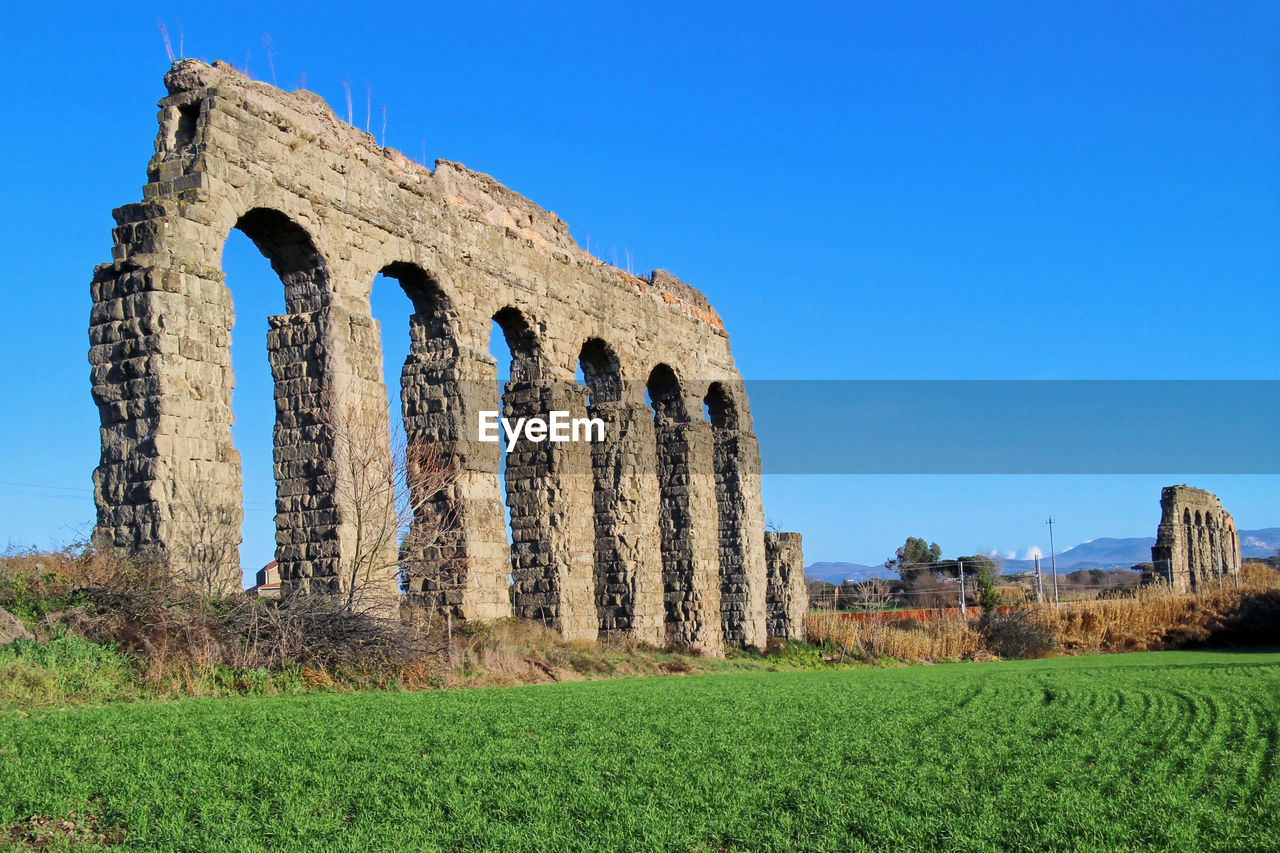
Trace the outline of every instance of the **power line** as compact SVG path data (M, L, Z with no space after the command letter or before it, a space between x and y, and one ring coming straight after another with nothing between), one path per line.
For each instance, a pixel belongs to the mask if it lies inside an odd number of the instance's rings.
M92 489L81 487L60 486L56 485L46 484L29 483L13 481L0 480L0 485L65 491L74 492L91 493Z

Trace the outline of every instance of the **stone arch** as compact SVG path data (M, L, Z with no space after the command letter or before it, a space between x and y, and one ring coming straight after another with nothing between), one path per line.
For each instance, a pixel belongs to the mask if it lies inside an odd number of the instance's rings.
M475 611L475 602L466 599L468 544L464 522L465 510L458 485L465 476L455 421L460 396L454 380L459 353L454 307L435 277L418 263L399 260L384 264L378 272L383 277L394 282L409 301L407 316L395 318L404 325L380 328L372 316L372 293L376 278L368 280L369 318L352 317L353 368L372 388L365 396L380 403L387 399L392 365L386 365L386 373L364 369L383 359L383 336L408 334L408 351L399 369L399 412L387 412L391 436L388 453L393 457L410 495L413 519L398 543L398 585L419 607L464 618ZM369 330L365 340L355 340L359 329Z
M580 351L578 365L583 373L584 381L590 395L588 405L619 402L622 398L622 380L620 362L613 349L600 337L592 337L585 341Z
M291 314L318 310L323 304L329 288L329 274L328 265L311 235L292 218L278 210L267 207L253 207L239 217L233 227L246 235L269 262L285 287L286 311Z
M492 319L501 330L511 354L510 379L512 383L523 383L535 381L542 377L542 348L532 325L523 312L513 306L506 306L493 313Z
M268 317L267 352L273 381L276 414L273 435L274 476L276 484L276 556L283 588L288 590L336 592L341 584L333 437L326 411L326 387L330 376L323 311L331 287L329 264L310 233L292 217L272 207L254 206L238 216L231 228L243 232L266 259L284 287L285 314ZM224 284L222 291L227 302L225 330L229 336L234 319L233 296ZM229 350L225 355L226 398L229 406L233 382ZM226 241L225 237L218 245L219 257ZM238 488L242 476L238 469L235 474Z
M1216 582L1220 589L1224 584L1224 575L1238 571L1239 559L1233 519L1217 497L1211 493L1184 485L1164 487L1161 494L1161 520L1157 530L1157 541L1152 547L1153 562L1159 570L1168 570L1177 591L1196 591L1203 584Z
M565 450L573 459L571 470L589 471L587 499L580 503L591 522L591 550L595 616L600 636L624 635L657 645L663 641L663 614L658 525L658 495L653 414L633 387L627 387L618 353L602 336L588 336L577 351L577 368L582 380L572 388L575 411L603 425L603 439Z
M604 636L632 634L637 623L637 593L643 591L645 581L638 572L634 553L635 541L632 535L635 491L625 480L636 467L626 454L629 419L623 400L620 362L613 348L600 337L591 337L585 340L578 352L577 371L583 377L574 389L573 417L584 416L602 425L602 440L567 450L573 456L575 478L579 469L590 476L584 478L590 501L581 501L582 510L590 516L594 613L599 634Z
M1209 529L1206 524L1207 514L1198 509L1194 512L1194 527L1193 531L1194 543L1193 553L1195 557L1193 564L1197 582L1208 582L1213 576L1215 572L1212 564L1212 549Z
M1198 584L1199 580L1195 568L1197 564L1197 532L1192 513L1190 508L1185 508L1183 515L1183 532L1182 541L1183 559L1179 560L1175 566L1175 572L1187 572L1189 589L1194 590Z
M614 348L628 379L617 403L596 392L586 405L615 406L617 539L631 544L618 552L636 578L636 638L661 642L663 614L657 423L641 395L655 357L676 369L683 386L674 400L657 395L664 417L663 458L679 461L662 489L681 500L678 546L696 581L687 600L704 609L709 630L681 638L714 653L719 599L712 426L688 414L700 397L699 370L726 381L739 404L739 441L749 441L749 417L723 324L702 293L664 272L638 279L601 264L585 263L564 222L490 178L445 161L424 169L335 118L313 94L285 93L218 65L183 60L170 69L142 201L116 209L111 261L94 269L89 354L102 427L102 455L95 475L96 541L141 555L170 558L201 544L182 515L192 505L174 490L195 483L212 483L218 494L209 503L220 528L239 530L240 476L229 430L231 375L223 361L232 305L220 295L219 252L238 224L274 266L286 289L285 310L271 320L272 365L279 392L277 426L292 438L276 447L281 475L277 511L292 525L278 540L294 557L280 566L294 589L331 589L351 539L332 492L344 481L332 471L332 434L323 423L325 393L368 402L386 387L365 354L379 336L363 288L381 268L405 281L441 284L452 300L443 317L420 307L411 327L415 368L432 373L421 429L459 461L460 544L470 574L434 591L433 605L469 619L507 615L511 556L501 518L498 445L478 440L478 413L497 407L486 319L499 315L519 362L506 396L536 401L540 411L568 407L580 392L568 380L583 324ZM590 636L597 620L592 577L592 476L578 476L574 452L530 444L529 485L523 496L526 541L537 543L528 592L548 595L526 612L571 636ZM657 635L642 626L641 581L653 578ZM578 599L579 557L586 557L585 605ZM578 519L586 523L586 545L578 547ZM336 156L346 178L332 182ZM297 403L309 395L316 403L304 411Z

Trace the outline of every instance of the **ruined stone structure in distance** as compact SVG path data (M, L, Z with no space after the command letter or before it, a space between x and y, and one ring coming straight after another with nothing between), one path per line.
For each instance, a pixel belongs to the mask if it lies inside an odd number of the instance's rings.
M1241 562L1240 546L1234 521L1216 496L1209 492L1183 485L1164 487L1161 497L1162 518L1158 528L1156 544L1152 548L1153 575L1156 581L1171 585L1174 590L1186 592L1210 587L1218 588L1225 582L1235 583L1238 579Z
M94 476L98 543L164 561L176 571L199 577L220 591L240 587L241 469L232 438L230 334L235 313L220 263L230 230L243 231L270 262L283 287L286 313L270 318L265 341L275 385L276 558L284 592L341 592L359 530L341 496L350 472L335 441L334 413L386 413L379 335L409 335L412 351L400 370L405 434L436 449L454 474L449 488L418 512L451 519L437 552L447 572L409 579L409 598L430 609L476 620L512 615L542 622L575 639L617 634L717 651L725 646L763 645L772 626L783 636L803 636L803 611L791 603L770 608L757 444L745 395L720 318L701 293L660 270L643 279L602 263L575 245L563 221L485 175L442 160L430 171L338 119L320 97L251 81L225 64L185 60L170 69L142 201L115 210L113 261L95 270L90 335L93 394L101 415L102 455ZM512 534L509 547L502 507L499 445L477 441L478 412L501 409L514 416L565 410L603 419L607 438L597 444L522 442L508 455L505 473ZM379 272L398 281L414 307L401 326L382 330L371 317L369 295ZM499 323L512 352L510 380L501 391L488 345L492 321ZM804 588L797 536L774 576ZM393 554L390 569L368 583L389 601L399 596Z

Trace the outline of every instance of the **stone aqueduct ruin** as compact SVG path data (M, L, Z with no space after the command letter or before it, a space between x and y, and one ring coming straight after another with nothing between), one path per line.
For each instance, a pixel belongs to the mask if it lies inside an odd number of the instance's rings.
M1162 516L1157 531L1157 542L1152 547L1152 572L1154 579L1182 592L1223 585L1225 578L1237 583L1242 560L1239 540L1233 519L1215 495L1207 491L1183 485L1162 488L1161 500Z
M397 280L412 302L410 354L401 371L404 428L411 442L430 442L454 471L452 485L430 505L454 519L440 548L450 568L442 577L411 579L410 598L431 609L474 620L508 616L539 620L576 639L615 634L717 650L802 634L806 601L798 534L765 534L760 488L759 452L745 395L719 316L699 292L660 270L642 279L605 264L578 248L561 220L488 177L443 160L429 171L341 121L317 95L255 83L226 66L187 60L170 69L143 201L115 210L113 262L95 270L90 334L93 393L101 414L102 456L94 475L99 543L165 561L178 572L198 564L222 542L233 543L214 585L238 590L241 576L236 551L242 517L240 460L232 441L231 296L220 267L223 246L232 228L247 234L284 284L286 314L270 317L266 343L275 385L276 554L283 586L301 592L338 592L355 533L343 503L330 410L385 412L380 333L370 311L369 294L379 272ZM510 546L502 510L499 445L477 441L478 412L502 408L515 415L563 410L599 417L607 424L603 443L521 443L509 454L505 473L512 532ZM511 379L500 392L488 343L492 320L500 325L512 352ZM397 594L394 566L373 583L389 600Z

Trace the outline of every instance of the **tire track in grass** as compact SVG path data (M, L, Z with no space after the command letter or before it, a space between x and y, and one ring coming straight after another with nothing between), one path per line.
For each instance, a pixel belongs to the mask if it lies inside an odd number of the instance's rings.
M105 787L108 807L124 816L131 847L179 850L590 849L1054 849L1265 849L1277 831L1274 746L1280 666L1218 667L1212 657L1124 658L607 682L447 694L319 696L78 710L39 724L0 718L0 811L75 801ZM1180 759L1197 779L1217 773L1222 792L1205 794L1164 776ZM1216 760L1197 765L1192 734L1214 738Z

